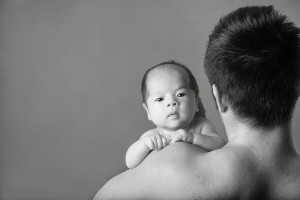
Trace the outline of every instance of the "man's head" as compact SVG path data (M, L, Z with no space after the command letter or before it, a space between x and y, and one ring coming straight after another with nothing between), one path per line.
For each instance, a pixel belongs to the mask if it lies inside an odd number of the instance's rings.
M210 36L205 57L205 70L211 85L215 84L218 89L226 98L230 107L235 115L252 126L257 127L271 128L277 125L289 122L292 116L293 110L299 95L298 91L300 75L300 41L299 36L300 30L283 15L274 10L272 6L264 7L251 6L238 9L221 18Z

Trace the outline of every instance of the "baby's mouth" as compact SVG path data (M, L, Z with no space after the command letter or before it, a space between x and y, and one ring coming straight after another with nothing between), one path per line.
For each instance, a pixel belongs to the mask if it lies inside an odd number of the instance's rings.
M178 113L177 112L173 112L169 114L168 117L178 116Z

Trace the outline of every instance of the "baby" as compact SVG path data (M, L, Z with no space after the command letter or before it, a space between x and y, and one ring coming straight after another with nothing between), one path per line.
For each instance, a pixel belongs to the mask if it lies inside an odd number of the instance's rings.
M208 151L211 151L220 148L225 145L224 139L218 135L210 122L205 117L205 111L199 96L199 90L195 78L187 67L180 63L173 61L161 63L149 69L145 74L142 81L143 108L146 110L148 118L156 125L156 128L146 132L134 143L128 148L126 155L126 164L128 168L133 168L139 165L150 152L155 149L159 150L170 144L180 141L187 142L198 146Z

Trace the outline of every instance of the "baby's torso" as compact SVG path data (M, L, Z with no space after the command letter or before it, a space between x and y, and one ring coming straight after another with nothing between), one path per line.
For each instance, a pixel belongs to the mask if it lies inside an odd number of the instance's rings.
M206 118L194 118L192 122L190 124L188 128L189 131L192 132L196 132L201 133L202 128L207 122Z

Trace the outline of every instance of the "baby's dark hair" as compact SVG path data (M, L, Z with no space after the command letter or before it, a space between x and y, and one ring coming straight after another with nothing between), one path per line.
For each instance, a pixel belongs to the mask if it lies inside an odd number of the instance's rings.
M204 67L210 84L215 84L220 91L226 96L234 114L251 126L256 127L272 128L277 125L287 123L291 120L293 111L298 97L298 91L300 75L300 54L299 47L300 43L299 36L300 30L283 15L273 9L273 6L250 6L238 9L221 18L209 37L205 58L205 62Z
M158 67L169 65L172 66L173 65L180 67L185 70L188 76L189 80L189 86L193 91L195 94L195 98L199 97L199 90L197 82L194 76L188 67L183 64L173 60L169 60L171 61L162 62L148 69L145 73L142 80L141 90L143 102L144 103L146 104L147 94L147 78L150 71ZM199 110L196 115L198 116L196 117L204 117L205 115L205 110L203 105L201 101L199 100L198 104L198 108Z

